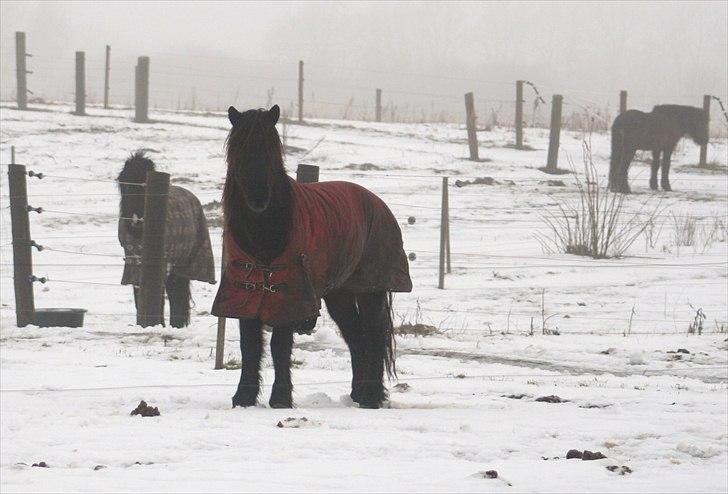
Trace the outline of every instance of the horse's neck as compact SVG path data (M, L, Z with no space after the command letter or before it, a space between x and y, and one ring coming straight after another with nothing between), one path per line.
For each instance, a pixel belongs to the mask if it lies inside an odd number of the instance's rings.
M274 188L274 193L267 209L261 213L254 213L248 209L241 194L237 193L235 203L241 206L231 211L230 227L233 238L241 249L264 263L269 263L281 254L287 245L292 224L291 219L292 213L291 202L292 190L285 173Z

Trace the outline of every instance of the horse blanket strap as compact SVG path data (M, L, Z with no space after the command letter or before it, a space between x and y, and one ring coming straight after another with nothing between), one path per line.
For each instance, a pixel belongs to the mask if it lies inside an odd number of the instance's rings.
M204 211L199 201L189 190L176 186L171 186L169 190L165 245L165 254L167 265L167 275L172 274L183 278L211 283L215 283L215 270L211 244ZM125 264L121 284L139 285L141 281L142 247L142 223L134 224L127 220L119 219L118 236L125 253Z
M371 192L356 184L344 182L326 182L301 184L289 178L292 191L292 227L288 244L282 254L266 265L242 250L229 232L223 233L228 261L211 313L219 317L250 319L259 317L263 323L275 327L297 327L314 322L320 314L321 298L336 290L364 293L384 291L393 292L409 292L412 288L407 258L403 248L401 231L395 218L384 202Z

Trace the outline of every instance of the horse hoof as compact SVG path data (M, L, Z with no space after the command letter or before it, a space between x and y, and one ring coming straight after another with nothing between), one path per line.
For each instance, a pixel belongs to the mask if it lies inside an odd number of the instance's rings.
M293 408L292 395L292 387L276 387L274 384L269 401L270 408Z
M656 182L654 183L650 183L650 189L654 191L656 191L658 190L658 186Z
M670 185L668 184L663 184L662 187L663 191L667 192L671 192L672 190Z
M269 406L274 409L288 409L293 408L293 406L292 401L276 401L270 400L269 402Z
M257 390L254 394L251 392L242 392L238 391L232 398L232 407L234 408L238 406L241 407L249 407L257 405Z
M363 401L359 403L359 408L368 409L377 409L381 408L381 403L379 402L367 402Z

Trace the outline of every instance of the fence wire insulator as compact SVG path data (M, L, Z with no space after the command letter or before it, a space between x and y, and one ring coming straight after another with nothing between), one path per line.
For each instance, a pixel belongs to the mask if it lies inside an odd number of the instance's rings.
M29 243L29 244L31 247L35 247L38 251L43 251L45 247L44 246L37 243L33 240L32 239Z
M37 173L31 170L30 169L27 173L28 176L31 177L35 177L39 179L43 179L44 175L43 173Z
M40 214L43 212L43 208L41 207L32 207L31 205L27 205L26 208L27 211L30 212L34 211L35 212L39 214Z
M44 284L49 280L45 277L36 277L35 275L31 275L28 279L32 282L39 282L43 284Z

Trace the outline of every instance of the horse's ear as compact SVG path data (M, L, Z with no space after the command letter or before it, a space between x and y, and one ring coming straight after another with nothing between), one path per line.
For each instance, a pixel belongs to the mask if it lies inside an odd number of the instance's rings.
M267 127L271 128L275 126L279 119L280 115L280 109L278 105L275 105L269 109L266 113L265 117L265 121L267 125Z
M241 122L242 118L242 114L233 107L235 106L230 106L228 110L228 116L231 124L234 126L238 125Z

